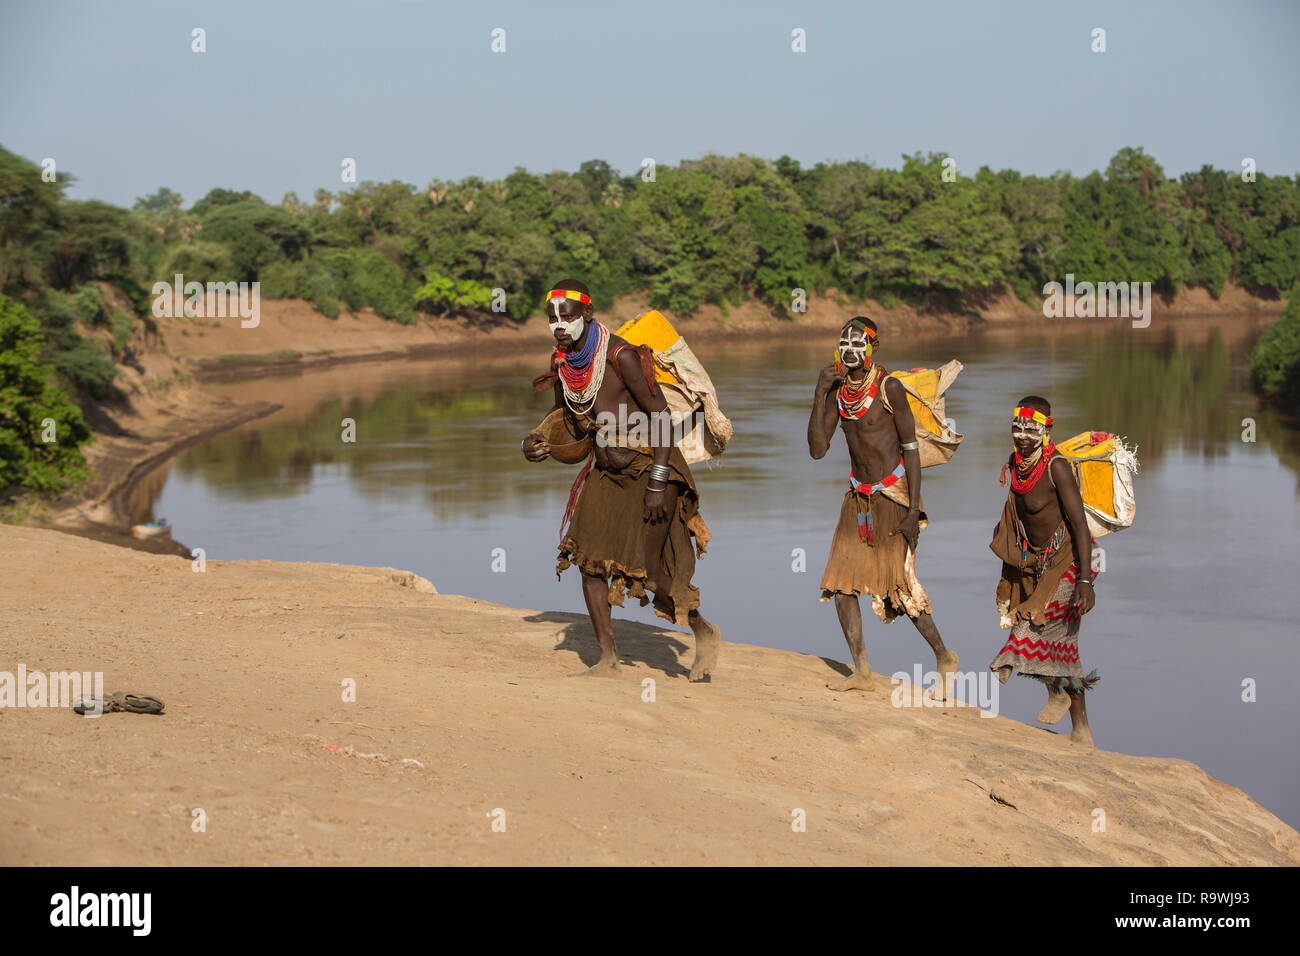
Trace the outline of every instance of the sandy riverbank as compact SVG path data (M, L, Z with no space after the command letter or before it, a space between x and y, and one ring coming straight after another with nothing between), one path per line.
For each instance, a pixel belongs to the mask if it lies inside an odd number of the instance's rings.
M0 527L0 644L0 671L102 670L106 688L158 695L168 704L165 716L111 714L91 720L54 708L0 709L0 864L754 864L1223 865L1300 863L1300 834L1238 790L1185 761L1083 751L1061 736L968 708L892 707L886 679L866 695L833 694L823 686L836 672L821 658L727 642L714 683L690 685L683 675L693 653L690 635L624 620L615 629L630 672L621 680L570 680L596 653L589 624L577 615L522 610L439 593L408 573L322 564L212 561L198 574L180 557L140 553L38 529ZM341 687L355 680L355 703L343 702ZM792 831L795 810L804 812L807 832ZM645 679L655 681L655 701L643 701ZM504 811L505 833L492 830L496 810ZM206 831L193 830L196 808L203 810ZM1014 808L990 800L993 789Z

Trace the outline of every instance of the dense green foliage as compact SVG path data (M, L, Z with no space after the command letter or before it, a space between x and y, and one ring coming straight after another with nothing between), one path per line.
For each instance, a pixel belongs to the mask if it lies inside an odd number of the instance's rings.
M1074 273L1078 281L1149 281L1164 294L1194 283L1218 295L1230 279L1270 297L1289 289L1300 274L1300 178L1259 176L1254 183L1208 166L1173 181L1142 149L1120 149L1103 173L1038 177L982 168L972 177L955 176L941 155L906 156L899 171L857 162L823 163L807 170L791 159L709 156L649 175L621 176L603 161L588 161L575 173L534 174L520 168L502 180L433 181L424 191L405 184L363 182L336 195L319 189L310 205L291 193L275 206L250 193L216 188L185 211L181 197L165 187L128 209L62 199L65 182L42 184L37 166L0 151L0 288L15 295L46 287L67 292L94 280L133 284L132 296L177 272L197 281L262 281L264 295L306 297L328 315L367 307L405 323L421 312L490 316L494 301L516 319L537 311L547 283L569 273L588 280L599 304L623 293L642 291L650 303L684 315L707 303L725 306L753 297L781 312L790 309L794 288L813 293L833 286L852 296L962 309L1005 287L1032 301L1044 283Z
M548 284L563 276L581 277L591 286L598 309L628 292L677 314L754 299L788 317L796 293L836 288L850 297L967 310L1006 288L1032 303L1049 280L1150 282L1165 295L1196 284L1218 296L1230 280L1268 298L1285 294L1300 279L1300 177L1258 175L1254 182L1208 166L1174 180L1142 149L1123 148L1102 173L1041 177L981 168L972 177L957 175L942 155L908 155L896 171L854 161L802 167L796 160L714 156L624 177L602 160L587 161L575 173L515 171L501 180L434 181L422 189L404 184L363 182L338 194L319 189L309 204L290 192L275 206L248 192L216 188L185 210L183 197L164 187L127 209L64 197L69 177L45 183L39 167L0 148L0 291L23 303L41 325L40 357L77 399L112 395L116 360L127 358L133 322L147 319L152 283L182 274L187 281L260 281L265 297L301 297L330 317L364 308L405 324L423 314L458 315L480 323L538 312ZM1295 339L1292 321L1261 342L1258 381L1273 394L1285 394ZM110 304L104 290L121 292L136 314ZM110 330L112 340L84 334L98 326Z
M1269 328L1261 337L1251 355L1251 373L1256 386L1266 397L1295 414L1300 403L1300 288L1290 299L1278 322Z
M42 331L39 322L17 303L0 294L0 502L24 488L53 494L85 479L88 467L78 447L92 437L79 409L54 382L53 369L41 363Z

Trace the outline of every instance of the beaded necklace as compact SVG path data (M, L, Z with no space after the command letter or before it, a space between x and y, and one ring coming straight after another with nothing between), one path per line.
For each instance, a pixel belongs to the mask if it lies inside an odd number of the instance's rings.
M864 416L873 402L878 390L882 370L875 366L870 376L865 376L859 385L854 388L846 378L837 391L837 401L840 417L847 419L858 420Z
M1016 468L1011 477L1012 488L1015 493L1023 495L1029 492L1042 477L1055 451L1054 442L1045 449L1040 447L1036 454L1027 460L1023 459L1019 451L1015 452Z
M1065 542L1067 527L1063 520L1044 547L1041 553L1037 553L1033 565L1037 574L1041 576L1054 555ZM1035 552L1028 540L1027 534L1021 525L1021 539L1020 543L1022 568L1030 565L1030 554Z
M1037 452L1026 461L1017 450L1015 454L1016 467L1011 477L1012 491L1022 495L1028 493L1044 475L1055 452L1054 442L1044 449L1041 445ZM1041 552L1036 553L1033 565L1037 574L1041 575L1055 554L1065 542L1066 526L1064 520L1057 528ZM1027 534L1021 524L1020 544L1022 566L1030 565L1030 555L1035 553L1029 542Z
M557 370L560 376L565 402L572 411L579 414L589 409L596 397L603 382L610 332L598 323L592 322L584 347L578 353L556 350ZM580 409L574 405L586 406Z

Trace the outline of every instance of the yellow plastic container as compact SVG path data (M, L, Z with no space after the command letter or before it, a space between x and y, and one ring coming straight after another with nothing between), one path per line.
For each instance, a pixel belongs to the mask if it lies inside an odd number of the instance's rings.
M665 316L656 310L651 310L626 323L613 333L634 345L648 345L655 352L665 352L678 341L681 337ZM656 363L655 370L656 380L669 383L680 384L676 377Z
M890 374L917 393L932 405L936 403L938 385L940 380L938 371L933 369L914 369L910 371L895 371ZM909 391L908 398L917 426L933 433L940 434L944 431L945 424L938 420L929 407Z
M1116 436L1101 432L1084 432L1056 445L1057 451L1071 461L1084 503L1108 515L1116 515L1115 486L1115 466ZM1093 441L1093 436L1104 436L1100 441Z

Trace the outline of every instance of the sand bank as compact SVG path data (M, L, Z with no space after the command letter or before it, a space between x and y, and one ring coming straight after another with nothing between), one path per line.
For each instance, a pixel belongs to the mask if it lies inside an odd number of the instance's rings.
M167 702L165 716L114 714L86 720L63 708L0 708L0 864L873 864L1223 865L1300 863L1300 834L1242 793L1186 761L1084 751L1051 732L966 708L892 707L887 679L869 694L835 694L824 688L836 670L818 657L726 642L715 683L690 685L683 675L693 653L690 635L620 620L614 629L629 670L622 680L569 680L596 656L595 638L583 616L517 609L439 593L406 572L322 564L209 561L201 574L185 558L141 553L36 528L0 529L0 671L102 670L106 689L155 694ZM348 680L355 682L355 703L342 700ZM654 702L644 700L646 679L654 680ZM800 810L807 830L791 829ZM990 800L993 789L1014 808Z

